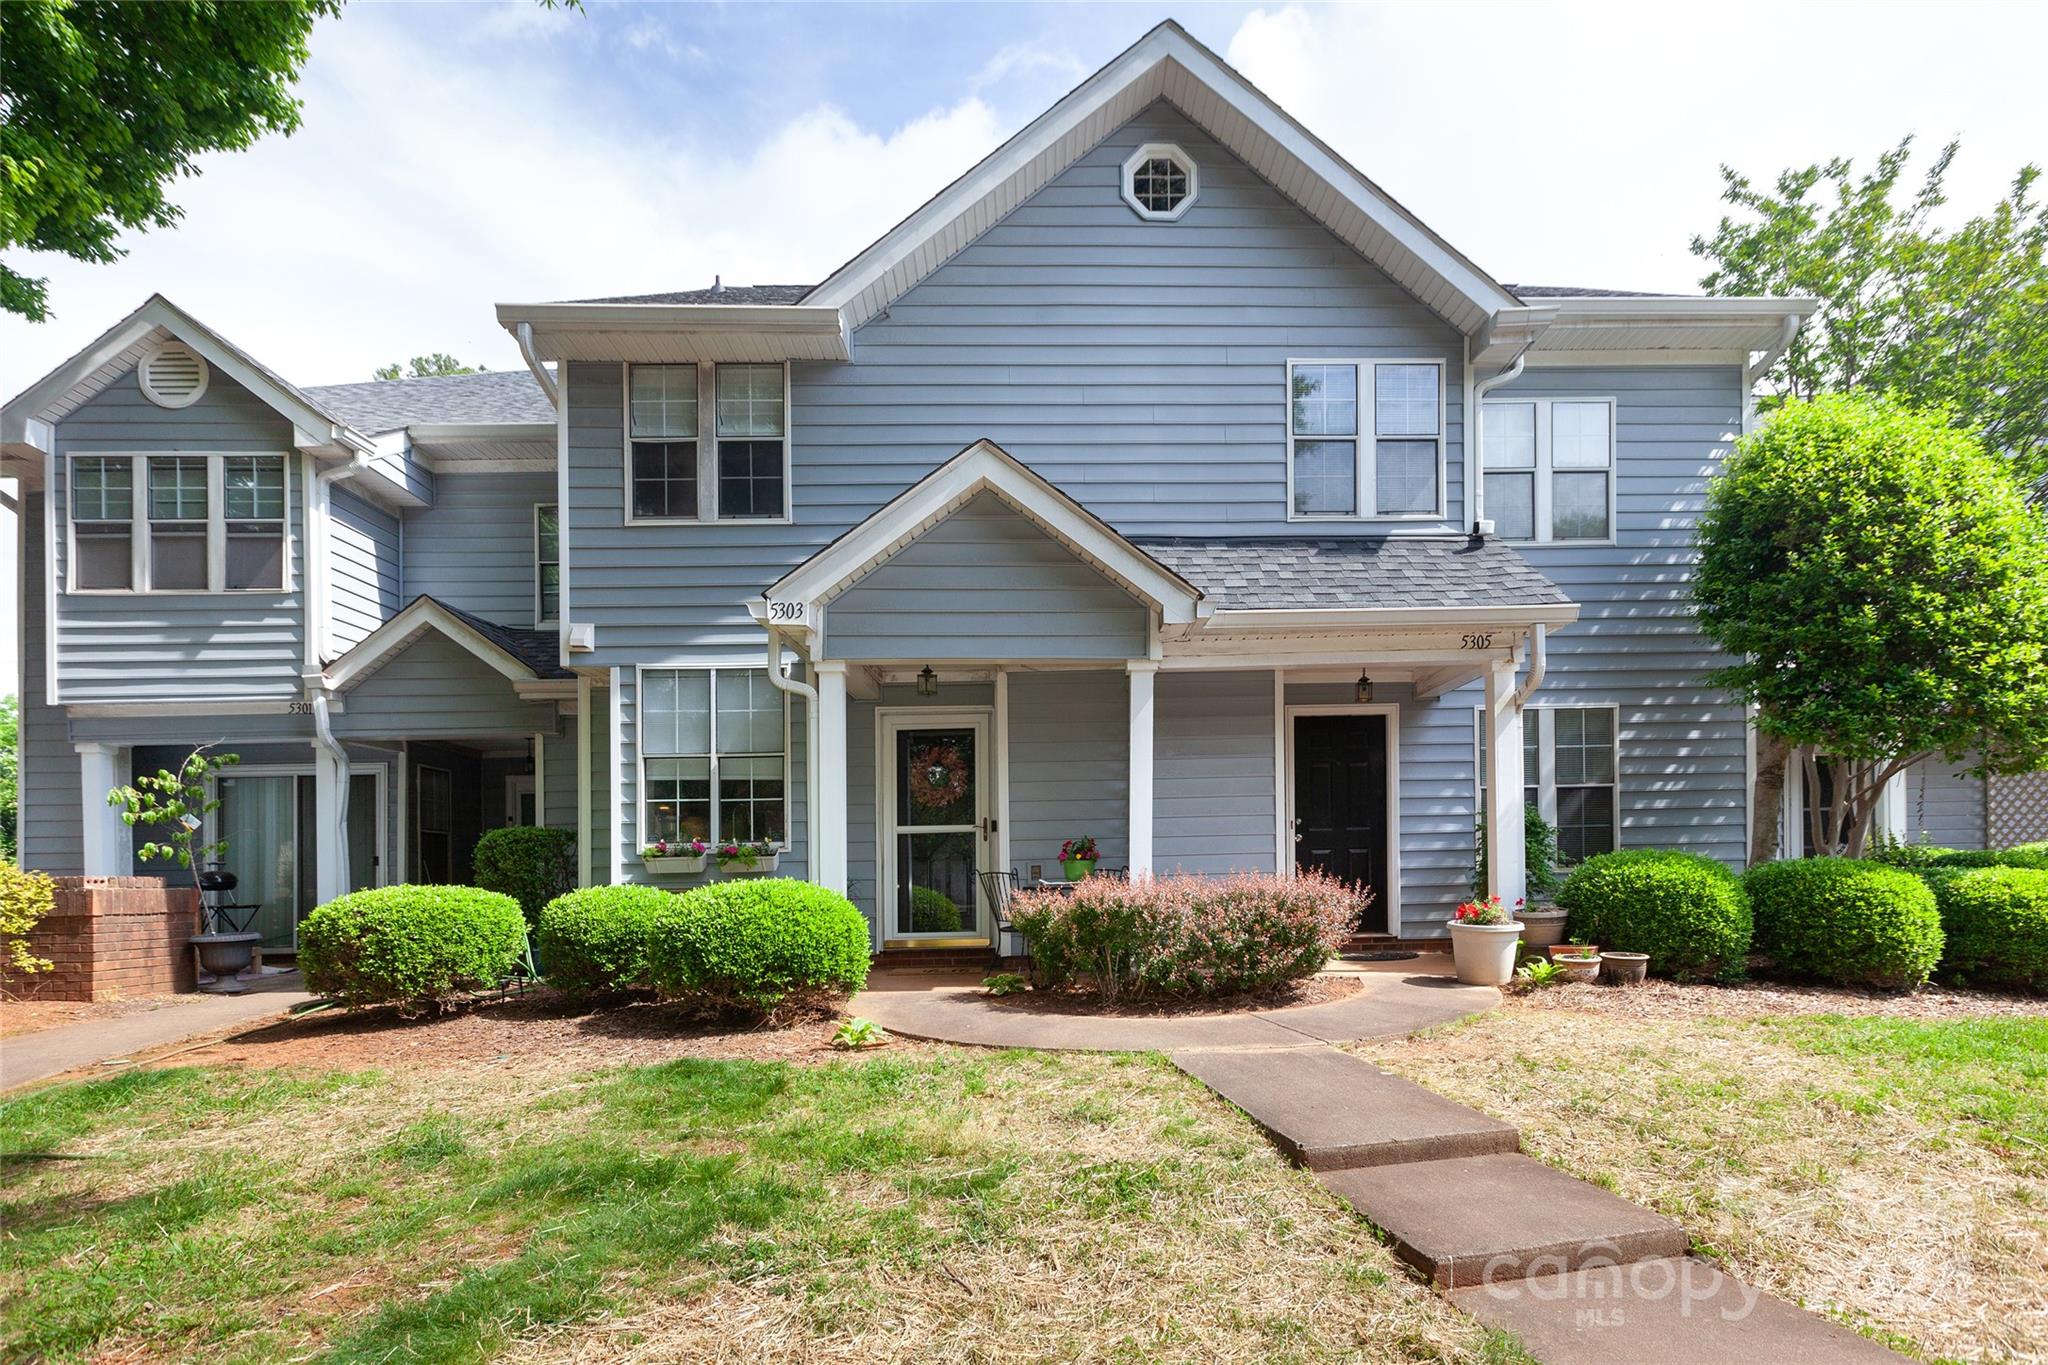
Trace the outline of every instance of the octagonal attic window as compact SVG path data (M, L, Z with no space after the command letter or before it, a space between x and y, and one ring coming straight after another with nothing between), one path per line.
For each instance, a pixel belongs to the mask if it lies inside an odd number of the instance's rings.
M1123 165L1122 194L1125 201L1142 218L1153 221L1173 221L1182 216L1193 203L1198 191L1198 173L1195 163L1183 150L1173 144L1148 144L1139 148Z

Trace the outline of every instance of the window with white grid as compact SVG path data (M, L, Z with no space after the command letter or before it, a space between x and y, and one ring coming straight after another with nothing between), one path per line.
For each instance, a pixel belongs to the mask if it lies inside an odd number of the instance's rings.
M784 696L761 669L645 669L641 675L640 730L643 788L643 842L690 839L783 842L787 837L787 771Z
M1444 363L1434 361L1302 360L1287 363L1289 518L1433 518L1441 515L1444 426Z
M1481 416L1485 513L1503 539L1536 542L1609 542L1614 536L1615 402L1607 398L1501 399L1483 405Z
M1556 828L1560 861L1570 865L1615 849L1618 808L1618 748L1617 715L1614 707L1547 707L1528 707L1523 714L1524 797ZM1475 710L1476 810L1486 810L1486 729L1483 710Z

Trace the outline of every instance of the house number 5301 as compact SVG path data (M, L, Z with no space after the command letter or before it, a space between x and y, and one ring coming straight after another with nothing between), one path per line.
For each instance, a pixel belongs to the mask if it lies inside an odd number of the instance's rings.
M1494 640L1494 633L1469 633L1462 635L1460 647L1465 650L1485 650L1493 648Z

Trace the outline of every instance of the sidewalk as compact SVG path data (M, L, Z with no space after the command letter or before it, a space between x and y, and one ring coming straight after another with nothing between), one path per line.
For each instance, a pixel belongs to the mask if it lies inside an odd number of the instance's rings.
M296 971L251 982L249 993L237 996L208 996L174 1008L63 1026L0 1040L0 1092L82 1067L93 1066L280 1013L311 999ZM103 1068L104 1075L117 1068Z

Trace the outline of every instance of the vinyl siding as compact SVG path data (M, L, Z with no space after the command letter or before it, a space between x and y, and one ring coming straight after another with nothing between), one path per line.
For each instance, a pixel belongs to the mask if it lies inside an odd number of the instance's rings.
M1125 659L1144 656L1147 645L1147 608L992 494L983 494L951 514L835 599L825 608L826 657L856 660L1005 659Z
M58 499L57 577L61 590L67 575L68 456L98 453L245 452L285 454L290 519L288 555L291 591L280 593L168 594L59 594L59 693L62 701L177 699L197 694L228 700L297 697L304 663L303 548L305 493L302 459L294 450L291 425L257 396L216 370L204 395L187 409L161 409L145 397L132 370L57 424L57 459L51 494Z
M81 762L68 735L65 714L47 704L47 602L44 585L45 500L42 494L24 491L16 523L20 539L21 679L18 857L23 867L60 875L77 875L83 870Z
M552 734L557 730L553 703L521 701L510 681L463 648L435 632L422 636L346 693L345 710L331 719L337 736L455 740L479 736L529 736L537 732Z
M1097 838L1100 867L1117 868L1129 863L1129 680L1123 672L1063 671L1013 674L1009 680L1010 857L1017 870L1028 872L1031 863L1042 864L1049 876L1060 876L1055 862L1063 841L1090 834Z
M530 628L536 621L534 506L557 501L557 483L552 473L466 474L440 476L434 505L406 515L403 540L403 593L407 600L423 594L501 624Z
M595 665L626 664L689 652L758 647L759 631L741 604L977 438L990 437L1125 533L1288 534L1305 528L1285 519L1286 362L1290 357L1439 358L1446 362L1449 524L1461 524L1462 337L1163 103L1119 130L853 336L853 361L792 366L792 524L625 525L622 366L575 362L568 367L572 617L596 625ZM1201 163L1201 197L1178 224L1142 223L1118 198L1120 163L1138 144L1174 140ZM1390 523L1316 522L1316 534L1383 533Z
M1155 680L1154 867L1161 873L1184 872L1211 875L1241 870L1274 870L1274 686L1271 672L1166 672Z
M1906 807L1905 832L1909 842L1924 842L1951 848L1977 849L1985 847L1987 830L1986 791L1984 779L1966 774L1959 765L1949 764L1936 756L1917 763L1904 774Z
M403 605L400 571L400 531L397 517L366 499L339 487L330 491L330 601L329 644L337 656L359 642Z

